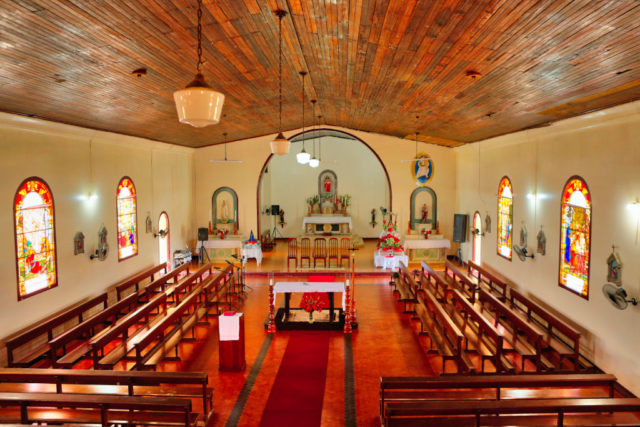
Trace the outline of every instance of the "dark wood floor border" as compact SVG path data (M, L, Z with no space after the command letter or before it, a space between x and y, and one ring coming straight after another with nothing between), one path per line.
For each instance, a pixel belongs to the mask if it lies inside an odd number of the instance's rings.
M345 384L344 382L345 390L344 400L345 418L345 427L356 427L357 425L355 390L355 381L353 357L352 338L352 334L344 334L344 348L345 370L344 376Z
M267 334L267 335L254 362L243 387L238 396L233 408L225 425L227 427L235 427L238 423L258 375L261 369L262 364L270 347L273 338L273 334Z

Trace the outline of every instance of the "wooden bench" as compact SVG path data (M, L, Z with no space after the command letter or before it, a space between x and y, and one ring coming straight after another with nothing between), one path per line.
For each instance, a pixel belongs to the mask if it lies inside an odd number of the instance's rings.
M132 291L128 293L135 293L139 291L140 283L148 279L152 282L156 273L163 271L166 275L167 271L167 265L164 263L148 268L134 275L119 282L113 286L116 290L117 298L119 300L124 297L127 292L130 290Z
M193 273L187 276L172 287L166 290L167 296L172 298L172 301L177 305L180 301L180 296L189 294L194 288L200 284L207 278L212 275L213 265L211 262L203 266Z
M220 305L224 305L231 306L229 290L230 282L231 280L229 276L233 271L233 265L228 265L225 269L220 272L217 276L213 276L207 279L203 285L203 291L200 298L204 299L204 304L207 311L204 317L208 318L209 311L211 307L215 306L216 315L220 315Z
M94 335L95 330L98 326L116 322L121 314L131 312L132 309L138 305L137 294L130 294L130 295L88 318L70 329L59 335L49 342L52 366L60 368L70 368L78 361L87 355L91 349L90 340ZM67 352L67 346L73 342L79 340L83 340L70 350Z
M115 424L154 425L158 424L169 425L195 426L199 418L199 414L192 413L191 400L176 398L153 398L134 396L84 394L32 393L0 393L0 422L18 422L23 424L42 423L98 423L106 427ZM10 408L18 409L18 411L9 412Z
M190 264L184 264L150 283L137 293L141 299L148 302L153 296L165 291L168 285L177 283L181 274L184 272L187 276L189 273Z
M470 400L454 401L396 403L387 404L384 422L386 426L406 426L419 425L423 426L430 421L435 422L439 425L450 425L447 420L439 417L450 415L455 415L460 423L460 417L465 415L475 420L475 425L504 425L496 423L501 419L494 417L509 414L517 414L526 415L515 420L508 418L510 425L517 425L530 424L525 421L533 415L546 414L556 414L557 426L564 426L564 413L604 413L633 412L640 411L640 398L589 398L587 399L544 399L490 400L468 401ZM614 419L609 414L608 419Z
M451 299L451 304L444 306L450 308L451 317L461 330L466 338L465 350L468 350L468 345L470 341L473 345L474 349L481 358L481 371L484 372L485 361L490 360L494 366L497 372L514 372L515 368L509 359L505 357L503 345L504 339L501 333L479 312L474 307L456 288L450 293Z
M499 277L494 273L470 260L467 262L467 271L469 276L476 277L478 284L485 286L486 289L498 295L498 298L503 302L507 300L507 291L508 287L506 281Z
M562 366L562 361L568 358L572 362L575 370L580 370L580 359L579 346L581 334L573 328L524 296L519 291L512 289L510 295L511 308L516 308L523 311L529 320L535 322L545 328L547 333L545 339L546 343L553 351L557 353L560 359L560 366Z
M189 330L194 331L194 327L199 319L204 316L204 308L200 309L200 304L198 298L201 288L199 288L190 294L181 302L177 306L169 308L166 314L160 320L147 330L141 334L133 346L133 350L135 353L135 363L132 368L139 370L155 369L158 363L168 354L171 349L175 349L175 358L179 360L178 349L178 344Z
M0 388L5 384L22 385L25 391L33 391L33 384L54 384L56 393L109 394L154 397L178 397L194 399L202 403L203 412L207 419L212 415L213 405L212 406L213 389L208 386L208 374L204 372L142 372L79 370L19 368L5 368L0 370ZM108 389L92 387L97 385L117 386Z
M530 359L535 365L537 370L551 370L555 368L553 364L545 357L542 354L543 333L538 327L522 318L504 303L490 293L483 289L480 289L479 298L481 312L486 308L494 313L494 324L498 326L499 322L505 329L504 337L510 334L511 338L509 342L515 351L519 353L522 359L522 370L524 371L525 360ZM520 339L523 334L526 340Z
M606 374L523 374L521 375L435 376L425 377L380 377L380 416L384 419L386 403L395 402L416 402L446 400L461 400L466 399L473 400L484 399L495 400L519 398L522 394L520 389L544 388L535 395L533 390L528 390L527 396L542 398L551 389L555 389L562 393L565 389L586 388L594 389L593 397L614 397L617 380L614 375ZM453 391L447 394L447 388ZM514 391L505 393L505 389Z
M404 303L404 313L415 313L415 303L417 302L415 293L418 286L411 273L406 266L400 263L399 272L399 276L396 280L396 286L394 291L400 295L398 301ZM408 310L408 304L412 309Z
M445 278L450 281L470 299L473 304L476 300L476 294L479 289L479 285L475 277L470 277L457 266L450 261L446 261L445 266Z
M428 334L430 343L430 347L429 351L433 351L434 345L439 355L442 357L442 373L445 374L446 360L453 360L456 364L457 368L457 372L476 372L472 363L464 353L462 344L464 339L464 336L429 290L423 289L418 292L417 296L416 313L421 323L421 334Z
M43 357L50 357L50 350L49 343L54 337L54 330L58 329L67 322L76 321L78 324L82 322L87 311L94 310L101 305L105 308L107 307L107 294L104 293L63 311L50 318L40 322L6 341L7 354L9 367L28 367ZM36 341L34 347L23 352L18 352L21 347L31 343L33 345L32 341ZM38 343L39 338L42 342Z
M98 336L91 339L90 343L94 369L112 369L116 363L120 361L133 348L135 335L152 326L150 320L153 313L157 313L166 312L167 304L167 295L163 293L158 295L149 302L141 306L121 319ZM105 354L105 348L113 341L120 338L121 342ZM133 333L129 333L129 328L143 322L145 326L135 330Z
M430 265L423 261L421 263L421 271L419 275L419 280L422 288L428 287L434 295L439 301L444 301L444 300L449 289L449 285L442 272L438 272L432 269Z

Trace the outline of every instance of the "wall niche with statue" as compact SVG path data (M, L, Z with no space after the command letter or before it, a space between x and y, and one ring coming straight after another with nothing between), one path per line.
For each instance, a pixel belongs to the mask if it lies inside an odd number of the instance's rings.
M412 193L410 199L410 209L411 215L410 219L411 223L411 230L415 232L419 232L423 229L436 231L437 225L437 198L435 192L429 187L418 187Z
M220 187L213 193L212 200L212 218L213 232L222 231L233 234L237 232L239 227L238 220L238 197L236 192L230 187Z

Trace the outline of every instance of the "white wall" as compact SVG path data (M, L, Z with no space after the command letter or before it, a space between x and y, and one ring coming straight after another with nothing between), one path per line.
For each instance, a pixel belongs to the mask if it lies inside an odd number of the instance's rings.
M262 209L277 203L285 212L286 227L277 227L283 237L297 237L302 231L302 218L307 214L308 206L305 202L307 198L318 194L318 177L325 170L330 169L337 174L337 189L340 196L347 194L351 196L351 206L347 209L352 220L354 232L363 237L377 237L381 231L379 227L373 228L369 225L371 209L376 209L378 221L381 217L379 211L380 206L389 207L389 184L384 170L380 162L373 152L358 140L329 136L321 138L323 163L317 168L313 169L308 166L297 163L296 155L303 148L301 143L292 144L290 152L283 156L272 156L268 164L268 173L264 175L262 185L264 193L271 195L260 199ZM267 216L267 228L262 231L273 228L273 217ZM307 143L307 150L311 151L311 144Z
M228 147L228 159L242 159L243 163L212 163L208 160L224 158L224 149L221 145L197 149L194 161L196 181L195 185L196 227L206 227L211 219L211 198L215 190L222 186L229 186L237 192L239 201L240 234L248 236L250 230L257 231L257 195L259 174L270 154L269 142L274 135L266 136L230 143ZM415 157L415 144L411 141L390 136L351 130L337 127L326 126L326 128L344 131L365 142L379 156L387 171L391 182L393 211L398 213L399 231L405 235L408 227L411 191L417 188L411 177L409 163L401 161ZM455 152L451 149L430 144L420 143L418 149L430 155L434 163L434 175L428 186L434 189L438 197L438 215L441 231L447 238L451 238L455 200ZM373 206L363 206L359 208L363 212L361 220L368 233L380 234L380 223L373 232L368 224L370 211ZM285 208L286 222L292 225L296 218ZM262 228L266 223L269 229L273 226L271 217L263 218ZM338 173L338 193L346 192ZM299 151L299 144L292 144L291 152L292 156ZM272 184L272 200L280 199ZM361 182L362 188L366 190L369 186L369 182ZM286 138L295 135L298 131L285 133ZM346 190L350 194L354 194L359 190L355 188ZM317 190L317 184L314 184L308 195ZM295 179L291 179L290 186L298 185ZM323 144L323 159L328 158ZM353 231L364 234L359 226ZM381 222L379 211L376 220ZM353 168L359 168L359 164L354 164ZM303 205L299 208L301 216ZM317 169L323 169L322 165Z
M158 262L158 240L145 233L145 219L149 213L156 229L160 212L165 210L169 215L171 251L184 247L193 234L192 224L193 210L192 160L193 150L152 141L0 113L0 169L2 173L2 184L0 188L0 238L0 337L5 337L86 297L98 294L117 281ZM16 261L12 205L17 188L24 179L31 176L38 176L47 182L53 194L55 206L55 226L57 249L58 287L41 293L21 301L17 302ZM138 198L138 229L139 247L137 256L118 262L116 236L116 188L120 179L126 175L130 176L136 187ZM89 254L97 244L97 231L103 223L107 227L110 252L106 261L90 260ZM86 254L73 256L73 237L79 230L85 234ZM96 192L99 198L91 203L81 198L90 191ZM92 174L90 170L89 152L92 151Z
M640 254L637 238L638 216L627 206L640 196L640 113L640 103L636 102L580 117L559 122L549 127L520 132L457 148L457 210L470 215L478 209L484 220L487 210L492 220L492 232L484 237L482 243L482 260L507 276L529 293L586 330L581 346L604 371L616 374L624 385L640 394L640 340L636 329L640 318L640 310L636 306L619 312L603 297L601 289L606 280L606 260L615 242L623 262L623 284L631 295L640 295L640 266L634 261ZM561 193L566 182L573 175L580 175L586 182L592 195L592 233L589 301L558 286L560 213ZM542 225L547 236L547 254L522 263L515 254L511 262L496 255L497 194L499 181L504 174L510 177L514 192L514 243L518 244L521 225L525 223L529 233L528 246L535 248L535 236ZM470 242L463 245L463 259L471 257Z

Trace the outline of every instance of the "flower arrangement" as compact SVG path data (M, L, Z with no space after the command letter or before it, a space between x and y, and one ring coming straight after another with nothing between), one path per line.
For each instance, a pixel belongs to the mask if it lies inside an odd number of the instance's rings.
M386 231L390 233L396 233L397 231L397 216L396 216L394 221L394 217L393 214L392 212L387 220L386 215L383 218L383 230Z
M322 308L322 303L320 297L318 293L304 293L301 303L301 307L307 312L309 313L309 322L312 323L313 321L313 312L316 311L321 312L323 307Z
M419 232L425 237L423 238L428 239L430 234L432 233L432 231L431 229L427 230L428 229L424 228Z
M217 231L219 235L220 239L224 239L225 237L229 232L229 230L227 229L218 229Z
M377 244L377 249L378 249L384 252L400 252L404 251L404 246L400 243L400 239L395 235L391 233L388 233L381 236Z

